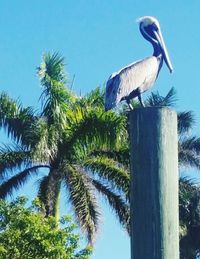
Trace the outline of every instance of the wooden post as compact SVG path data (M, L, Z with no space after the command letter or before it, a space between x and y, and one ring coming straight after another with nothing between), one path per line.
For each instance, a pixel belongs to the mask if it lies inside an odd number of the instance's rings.
M131 259L179 259L179 237L178 204L178 156L177 123L177 116L175 112L167 108L155 107L149 108L141 108L133 110L130 114L131 157L131 248Z

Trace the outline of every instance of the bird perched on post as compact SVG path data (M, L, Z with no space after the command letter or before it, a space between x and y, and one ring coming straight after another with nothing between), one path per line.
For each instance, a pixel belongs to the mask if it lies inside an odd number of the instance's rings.
M140 31L144 38L152 44L153 48L153 55L142 60L137 61L123 68L119 71L111 75L107 82L106 86L105 109L106 111L111 109L115 107L120 101L126 100L130 108L132 109L130 102L131 99L138 97L140 104L144 107L142 99L141 94L151 88L155 82L164 61L169 69L170 73L173 70L166 47L162 36L160 26L158 20L153 17L149 16L144 16L139 19L139 27Z

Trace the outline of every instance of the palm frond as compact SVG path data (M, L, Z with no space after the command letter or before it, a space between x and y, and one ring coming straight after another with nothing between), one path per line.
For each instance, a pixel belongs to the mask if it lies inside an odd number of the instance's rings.
M122 164L128 168L129 168L130 164L130 151L129 147L121 147L120 149L116 150L96 150L92 151L90 155L96 157L96 156L101 157L107 157L112 159Z
M43 117L39 119L35 125L34 132L29 131L31 132L29 133L33 133L32 136L34 139L34 144L31 148L34 161L40 161L48 163L56 156L58 149L58 144L60 140L60 131L57 127L53 125L49 126L46 120Z
M191 180L182 178L179 182L179 211L180 215L181 223L187 226L188 227L193 227L194 225L199 226L200 214L199 207L200 209L200 187L199 185L192 182Z
M126 230L130 235L130 212L129 205L120 197L121 196L116 194L109 188L111 187L107 186L96 180L93 180L93 183L96 188L107 200L110 206L114 211L120 223Z
M19 169L23 166L28 166L29 163L30 165L30 152L26 150L25 150L18 145L5 145L1 147L0 148L0 174L2 178L8 171Z
M179 164L183 166L189 166L197 168L199 171L200 167L200 138L198 138L194 136L190 137L184 138L179 141Z
M97 87L97 88L93 90L85 96L84 97L80 97L75 103L76 107L77 105L84 108L85 109L91 108L93 109L102 107L100 108L104 109L104 103L105 93L99 88L101 87Z
M128 199L129 192L130 180L130 176L129 172L124 169L119 167L117 163L113 160L108 158L102 157L94 157L87 159L83 162L83 166L85 166L91 173L96 174L101 178L105 180L105 179L113 185L113 187L117 188L119 190L123 191L123 192L127 197Z
M125 137L126 133L125 127L125 123L126 117L117 115L112 112L105 113L101 109L97 111L96 109L85 114L83 114L80 109L78 114L73 112L68 117L68 126L66 129L66 134L67 138L66 147L74 147L74 149L80 148L84 149L87 147L90 151L101 147L102 148L108 148L110 149L117 146L123 142L123 138ZM76 152L73 153L76 155Z
M40 98L42 101L42 113L41 115L46 117L48 121L48 124L53 124L60 125L60 127L63 127L65 123L65 115L67 108L69 104L74 98L74 96L70 90L65 87L66 79L66 75L64 71L64 58L57 53L55 53L52 55L49 53L43 56L42 62L38 70L38 74L42 85L44 89L42 93Z
M9 97L5 92L2 92L0 95L0 126L3 126L4 124L5 119L8 118L15 116L18 111L18 103L14 100Z
M180 233L180 252L181 258L197 258L197 255L200 248L200 229L199 225L200 217L200 190L199 185L195 184L190 180L186 179L181 179L179 183L180 188L179 197L179 214L181 230Z
M178 115L178 131L180 135L186 133L190 130L191 130L193 126L195 123L194 115L192 111L186 111L182 112L179 112Z
M193 151L194 152L199 155L200 155L200 137L192 136L190 137L188 137L184 139L181 140L183 141L180 141L182 149L187 150Z
M194 153L190 151L180 151L179 154L179 162L180 166L190 167L197 168L199 171L200 167L200 157L198 156Z
M29 146L32 142L33 140L31 136L30 135L30 131L31 129L33 133L34 132L32 129L37 119L37 118L34 113L34 111L32 107L29 107L25 108L20 108L19 112L17 113L15 117L7 118L4 123L4 127L6 128L8 135L9 136L11 137L19 143L21 143L24 145Z
M51 85L51 90L47 94L44 90L43 93L43 100L42 113L41 115L46 117L48 119L48 123L51 124L55 123L63 125L65 122L65 114L67 110L69 98L69 93L64 89L64 85L63 85L59 82L53 82L52 87Z
M42 60L40 67L37 68L37 72L39 77L41 80L42 85L47 86L49 83L49 79L50 79L64 83L66 82L66 76L64 72L64 65L65 67L64 59L59 53L55 53L51 54L52 53L47 53L43 55Z
M0 187L0 198L2 199L4 199L8 196L6 195L12 195L12 193L14 190L16 191L25 184L28 179L32 174L36 174L38 173L38 169L42 167L47 167L43 165L38 165L36 166L35 166L28 168L17 174L1 184Z
M176 100L177 102L176 96L176 92L174 87L172 87L169 91L165 97L161 96L159 93L160 92L152 93L151 92L151 96L147 99L147 106L158 106L163 107L161 106L167 107L171 107L175 106Z
M76 168L66 164L65 169L65 183L67 188L69 192L69 199L72 204L79 224L82 230L86 232L88 241L92 245L95 239L96 232L97 232L100 214L97 203L94 193L94 188L92 185L90 178Z
M37 117L33 114L35 113L32 107L29 107L23 108L21 104L17 101L10 99L7 94L4 93L0 95L0 127L2 127L6 130L8 137L10 136L18 142L22 141L21 142L25 145L28 141L26 138L26 134L31 127Z
M198 156L193 152L187 150L187 151L182 150L180 151L179 152L179 165L181 166L197 168L199 171L200 167L200 157Z

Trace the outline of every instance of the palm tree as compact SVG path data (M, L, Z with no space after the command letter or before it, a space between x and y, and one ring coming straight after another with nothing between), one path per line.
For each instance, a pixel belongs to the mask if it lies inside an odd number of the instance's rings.
M21 104L11 99L3 92L0 97L0 116L1 126L5 128L8 135L14 141L12 145L5 145L0 148L0 173L1 177L0 194L0 198L5 199L8 195L12 194L13 190L17 190L33 175L41 175L38 191L38 196L44 206L46 215L52 215L58 218L60 191L62 185L65 188L69 197L69 201L73 208L78 222L81 228L87 235L88 241L92 244L98 228L100 213L95 192L97 191L102 194L116 214L123 227L129 231L129 208L127 200L129 181L129 172L123 167L119 167L114 159L108 158L101 154L100 151L109 150L113 149L118 150L126 136L125 125L125 117L117 115L113 112L104 113L103 96L99 88L92 92L84 98L78 98L66 86L66 76L64 72L64 59L57 54L47 54L43 56L41 65L37 70L43 90L40 99L42 107L40 112L36 112L33 108L29 107L24 108ZM48 174L42 174L40 168L47 168Z
M191 182L190 180L184 178L180 180L180 190L179 201L180 211L179 209L180 217L180 259L195 259L200 253L200 186Z

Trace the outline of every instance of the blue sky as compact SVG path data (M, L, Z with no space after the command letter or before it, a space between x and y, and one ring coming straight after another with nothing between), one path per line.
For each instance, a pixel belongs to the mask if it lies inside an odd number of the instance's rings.
M75 74L74 89L77 94L84 94L98 86L104 86L108 77L111 73L132 62L152 54L152 47L141 36L138 29L137 18L146 15L151 15L158 18L171 60L174 67L174 74L170 75L164 64L153 90L159 90L160 94L165 94L173 86L177 89L178 105L178 110L193 110L198 121L200 121L199 91L200 57L200 40L199 17L200 4L199 0L190 1L186 0L169 1L151 0L142 1L136 0L56 0L36 0L32 1L22 0L14 1L0 0L0 51L1 55L0 68L0 91L6 91L11 97L20 98L24 105L31 105L38 106L38 100L41 90L36 73L36 67L40 64L42 53L57 51L66 58L66 69L69 75L69 84ZM113 258L118 259L126 259L130 258L128 238L118 225L115 219L105 206L104 219L94 253L93 259ZM199 124L198 122L194 132L199 133ZM35 185L30 185L26 189L34 189Z

